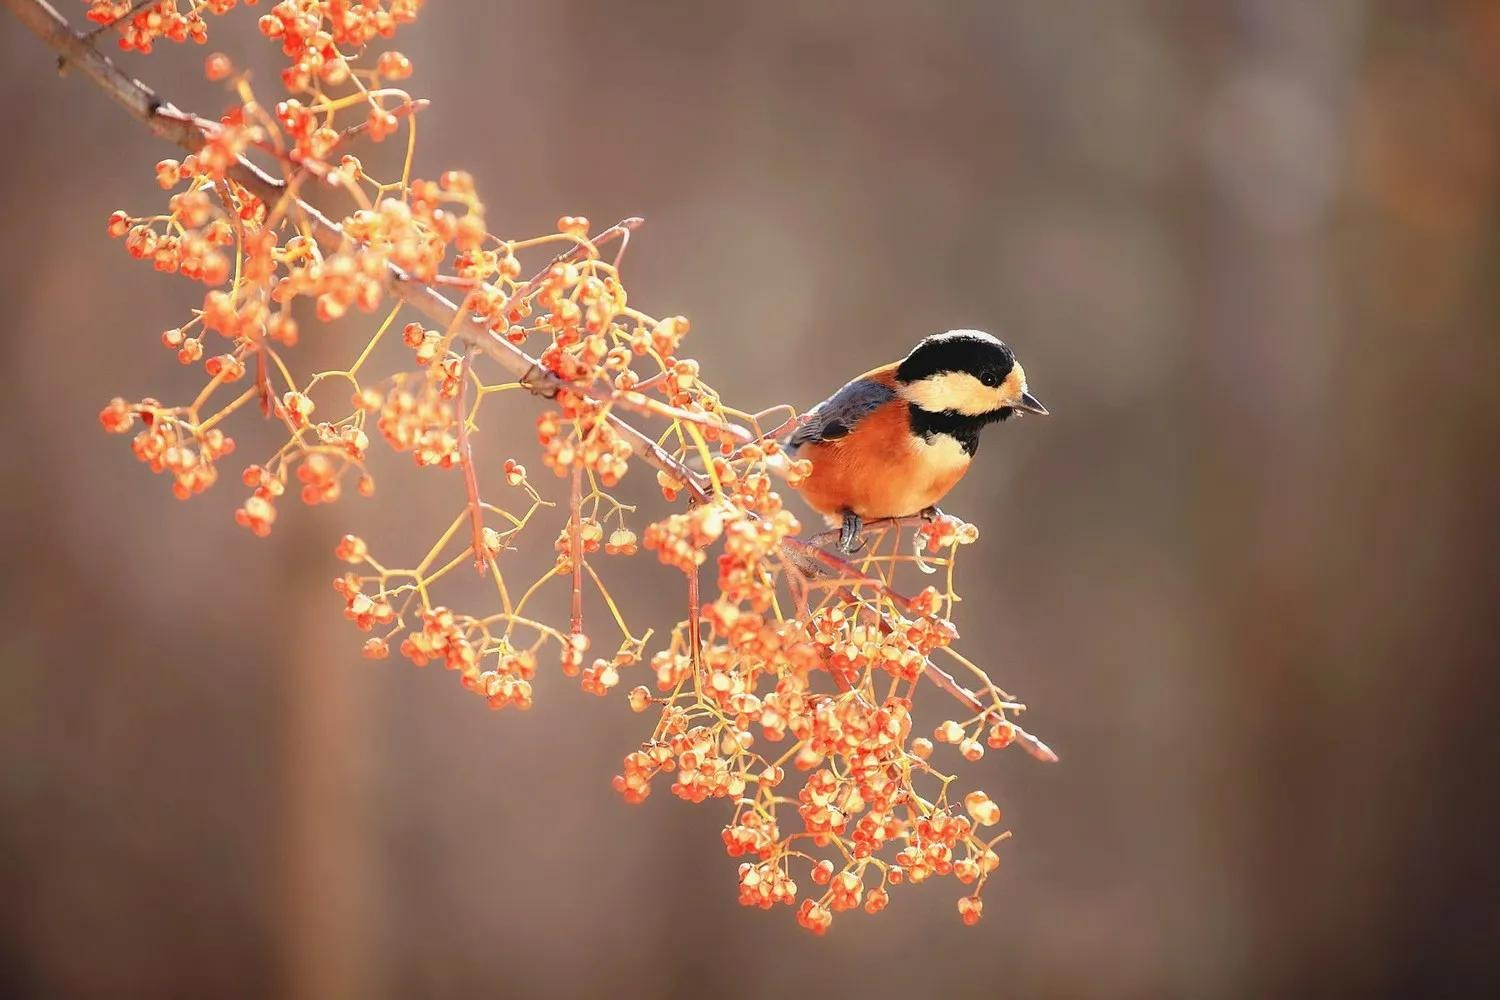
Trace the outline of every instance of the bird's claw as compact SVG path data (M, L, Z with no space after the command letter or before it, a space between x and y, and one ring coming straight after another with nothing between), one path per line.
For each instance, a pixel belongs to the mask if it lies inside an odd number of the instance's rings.
M867 540L862 533L862 519L852 512L846 511L843 516L843 522L839 533L838 546L839 551L847 556L852 556L864 548Z
M519 380L519 384L534 395L550 400L556 398L559 392L559 386L551 381L549 373L538 364L533 363L527 371Z

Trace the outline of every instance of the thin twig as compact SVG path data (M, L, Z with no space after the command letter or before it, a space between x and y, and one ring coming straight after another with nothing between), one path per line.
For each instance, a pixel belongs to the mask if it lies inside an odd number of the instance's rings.
M273 411L273 392L270 384L267 361L268 345L263 337L256 340L253 346L256 361L255 382L263 415L269 419ZM214 186L227 215L231 218L236 240L236 254L244 254L246 242L239 210L235 207L230 187L226 180L218 180ZM237 266L240 257L236 256Z
M702 666L701 603L699 573L699 568L695 566L685 572L688 588L688 616L687 620L691 663L695 677L702 681Z
M583 629L582 586L583 558L581 509L582 497L582 465L575 463L571 471L569 505L569 538L572 584L570 633L574 635L580 634Z
M464 355L460 363L459 374L459 388L455 403L457 415L457 448L465 485L468 510L471 526L471 543L476 571L482 574L486 571L488 553L484 541L484 518L468 427L469 416L466 402L472 353Z
M976 715L991 721L1003 721L1013 729L1020 744L1030 755L1041 761L1051 763L1059 762L1058 756L1044 743L991 706L986 706L976 695L928 658L924 660L923 673L932 683L971 709Z
M430 107L431 102L426 99L414 99L404 103L391 110L390 114L398 119L403 117L412 116ZM343 130L340 134L334 148L362 134L370 128L369 120L367 119Z

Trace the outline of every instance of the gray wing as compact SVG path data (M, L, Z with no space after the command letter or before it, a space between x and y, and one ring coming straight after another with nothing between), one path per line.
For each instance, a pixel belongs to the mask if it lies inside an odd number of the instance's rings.
M895 398L895 390L878 382L860 378L847 383L832 396L809 411L808 419L790 438L788 443L792 451L805 444L836 440L845 436L862 420L881 405Z

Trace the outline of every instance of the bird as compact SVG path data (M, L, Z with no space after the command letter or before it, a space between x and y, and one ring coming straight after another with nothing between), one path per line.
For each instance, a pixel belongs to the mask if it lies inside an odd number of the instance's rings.
M1029 390L1024 370L1010 347L991 334L979 330L957 329L927 336L900 361L871 370L850 381L805 414L786 442L794 458L811 460L811 470L799 488L806 501L838 529L838 550L849 556L863 548L863 522L877 519L940 514L936 505L966 473L978 449L981 431L988 425L1028 413L1047 415L1048 411Z

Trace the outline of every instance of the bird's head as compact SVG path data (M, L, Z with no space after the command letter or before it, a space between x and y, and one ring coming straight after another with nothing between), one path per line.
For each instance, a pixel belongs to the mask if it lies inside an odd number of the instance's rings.
M1049 412L1028 390L1024 371L1009 347L992 335L977 330L955 330L930 336L921 341L898 366L896 372L897 391L912 405L924 411L979 419L983 421L1002 420L1022 411L1045 415Z

